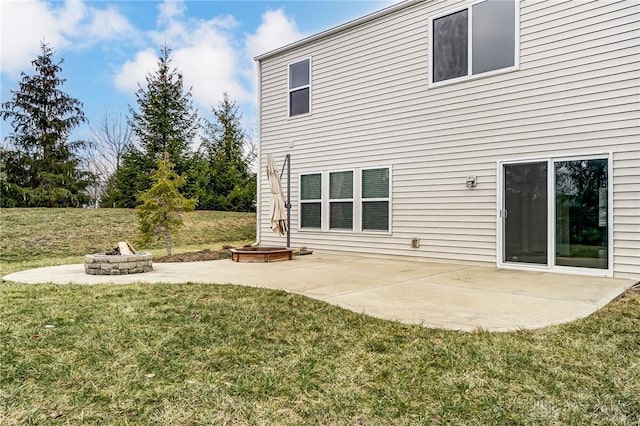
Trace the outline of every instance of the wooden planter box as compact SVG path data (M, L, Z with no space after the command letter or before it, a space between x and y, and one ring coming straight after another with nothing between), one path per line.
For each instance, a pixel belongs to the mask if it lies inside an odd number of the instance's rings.
M293 256L293 251L292 249L277 247L244 247L246 248L235 249L231 249L231 259L236 262L252 262L256 263L288 260L292 260Z

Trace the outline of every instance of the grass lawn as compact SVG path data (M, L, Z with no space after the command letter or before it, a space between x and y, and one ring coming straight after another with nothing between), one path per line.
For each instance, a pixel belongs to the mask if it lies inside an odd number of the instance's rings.
M166 255L164 242L157 242L150 246L137 246L136 241L139 236L135 211L128 209L0 209L0 275L34 267L73 263L83 263L83 255L111 250L118 241L130 240L138 251L147 251L157 255ZM255 214L207 211L194 211L184 215L185 227L173 239L173 254L209 248L218 249L225 245L239 246L255 241Z
M484 332L462 333L430 329L371 318L286 292L223 285L157 284L76 286L20 285L3 282L0 289L0 424L257 424L388 425L438 424L473 425L567 424L640 425L640 294L630 293L584 320L540 330L493 334ZM7 210L2 211L2 256L12 253L10 270L31 255L5 238ZM49 250L50 259L64 258L54 244ZM19 230L22 241L40 231ZM68 236L65 247L79 247L81 243ZM204 248L196 243L185 233L185 245ZM85 214L105 214L109 220L108 210Z

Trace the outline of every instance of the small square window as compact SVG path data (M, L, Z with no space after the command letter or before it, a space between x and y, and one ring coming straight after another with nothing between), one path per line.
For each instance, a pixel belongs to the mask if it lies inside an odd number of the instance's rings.
M330 202L330 218L329 218L330 229L353 230L353 202Z
M353 171L345 171L343 172L334 172L330 173L330 199L349 199L353 197Z
M293 116L305 114L309 113L309 88L306 88L290 92L290 115Z
M389 195L389 168L382 168L380 169L366 169L362 171L362 194L363 198L387 198Z
M322 177L320 173L314 174L307 174L301 176L301 200L318 200L322 198L321 191L322 184L321 183Z
M389 201L364 201L362 204L362 224L363 230L388 231L389 217Z
M300 62L295 63L290 66L290 72L289 87L294 88L309 85L309 60L305 60Z
M314 202L312 203L305 203L301 204L301 228L321 228L321 202Z

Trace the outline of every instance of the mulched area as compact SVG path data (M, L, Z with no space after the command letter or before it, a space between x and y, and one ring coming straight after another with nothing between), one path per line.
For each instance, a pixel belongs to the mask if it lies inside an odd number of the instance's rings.
M231 253L229 249L225 248L226 249L216 250L205 249L200 251L177 254L170 256L153 256L153 262L156 263L193 262L202 261L206 261L224 259L228 259L231 257Z

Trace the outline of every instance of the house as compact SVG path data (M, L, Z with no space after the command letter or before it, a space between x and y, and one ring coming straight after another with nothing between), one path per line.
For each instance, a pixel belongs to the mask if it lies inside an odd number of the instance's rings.
M457 262L511 268L640 279L640 3L636 1L438 0L409 0L256 57L259 73L260 146L259 150L258 239L262 245L284 246L286 239L271 232L269 215L271 194L265 171L267 154L274 155L280 168L287 153L291 159L291 246L417 257L430 261Z

